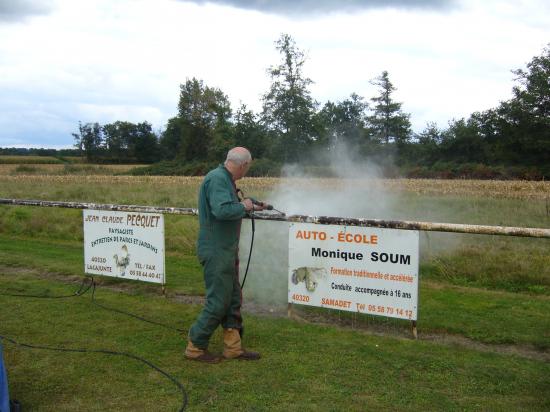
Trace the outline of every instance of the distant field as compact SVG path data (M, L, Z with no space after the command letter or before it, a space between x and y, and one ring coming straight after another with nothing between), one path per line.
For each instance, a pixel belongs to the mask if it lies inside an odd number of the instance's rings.
M79 163L66 163L58 162L57 164L37 163L25 163L9 164L0 162L0 175L52 175L108 175L123 174L140 165L102 165Z
M0 165L5 164L62 164L63 162L59 159L54 157L46 156L20 156L0 155Z

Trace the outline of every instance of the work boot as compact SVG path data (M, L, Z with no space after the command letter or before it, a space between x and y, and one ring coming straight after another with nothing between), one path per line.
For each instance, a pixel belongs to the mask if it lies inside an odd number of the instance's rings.
M229 328L224 330L224 348L223 357L227 359L254 360L260 359L260 353L245 350L241 345L241 338L238 329Z
M198 348L189 340L185 352L185 357L188 359L212 364L218 363L223 359L219 356L215 355L211 353L207 350Z

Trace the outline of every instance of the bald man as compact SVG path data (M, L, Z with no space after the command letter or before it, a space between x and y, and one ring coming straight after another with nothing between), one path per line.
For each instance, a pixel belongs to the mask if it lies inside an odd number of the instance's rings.
M217 327L221 324L224 330L223 334L224 344L223 359L258 360L261 354L245 350L241 344L242 317L240 312L242 297L239 280L238 259L238 249L241 221L249 210L263 210L263 206L253 204L249 198L239 202L235 182L246 175L252 160L250 152L245 147L235 147L228 152L225 163L207 174L202 183L199 193L199 235L197 245L198 258L203 267L206 290L206 301L203 309L190 329L188 336L188 343L185 353L186 358L209 363L218 363L222 358L208 351L209 339Z

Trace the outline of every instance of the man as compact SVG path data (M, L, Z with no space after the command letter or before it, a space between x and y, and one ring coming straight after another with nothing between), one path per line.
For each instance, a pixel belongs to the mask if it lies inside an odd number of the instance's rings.
M238 260L238 249L241 221L249 210L263 210L263 206L253 204L249 198L239 202L235 182L247 174L252 159L249 151L243 147L235 147L228 152L225 163L207 174L200 188L199 197L199 235L197 245L198 258L203 267L206 290L206 300L204 308L190 329L188 337L188 343L185 353L186 358L209 363L217 363L222 359L207 350L210 337L218 326L222 324L224 345L223 358L230 359L256 360L260 358L260 353L246 351L241 344L242 318L240 312L242 297L239 281Z

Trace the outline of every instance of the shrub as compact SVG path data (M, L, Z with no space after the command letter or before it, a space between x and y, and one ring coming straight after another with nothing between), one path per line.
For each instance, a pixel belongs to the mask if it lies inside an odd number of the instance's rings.
M281 164L273 161L269 159L255 159L252 164L248 173L248 176L253 177L264 177L262 176L276 177L280 176L281 172Z
M15 172L18 173L29 174L36 173L39 171L36 167L23 164L22 165L18 165L15 169Z

